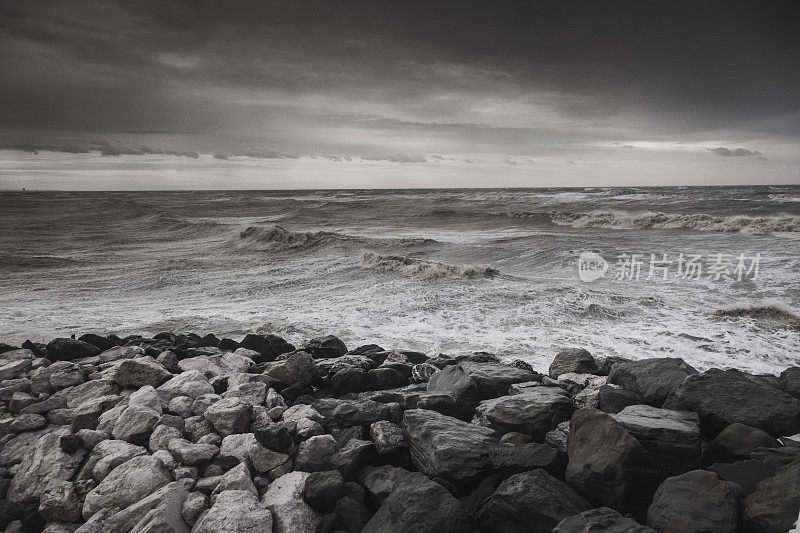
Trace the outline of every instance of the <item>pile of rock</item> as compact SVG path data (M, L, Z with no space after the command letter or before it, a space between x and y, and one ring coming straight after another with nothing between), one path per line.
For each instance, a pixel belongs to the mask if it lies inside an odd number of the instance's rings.
M163 333L150 338L92 335L18 347L0 345L0 530L13 531L80 532L368 532L649 531L670 532L789 531L800 510L800 367L789 368L780 377L714 369L701 373L678 358L596 360L586 349L566 349L557 354L546 376L521 361L501 362L490 353L431 357L412 351L389 351L373 344L350 350L335 336L313 339L300 349L273 335L247 335L241 342L217 337Z

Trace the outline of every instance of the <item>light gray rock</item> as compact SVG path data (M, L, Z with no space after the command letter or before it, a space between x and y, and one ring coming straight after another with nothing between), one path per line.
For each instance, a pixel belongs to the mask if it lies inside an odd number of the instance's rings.
M66 407L70 408L74 408L87 401L105 396L113 396L118 395L121 389L113 380L107 379L93 379L73 388L68 392L66 400Z
M204 394L214 394L214 390L212 386L204 376L200 372L194 371L188 371L173 377L158 387L157 390L163 404L168 404L174 398L180 396L187 396L194 399Z
M122 440L136 444L147 444L154 428L160 417L160 413L149 408L136 405L130 405L121 414L119 418L114 425L112 434L115 439Z
M321 519L320 515L309 506L303 499L302 495L306 480L309 474L304 472L290 472L274 480L269 486L262 499L264 507L272 511L274 533L291 533L316 531Z
M105 522L106 531L123 532L140 532L189 533L190 529L181 516L182 506L188 495L188 491L177 482L172 482L162 487L138 501L108 517Z
M558 424L569 419L574 409L570 396L563 390L557 387L534 387L527 392L488 400L481 402L476 409L475 422L493 429L501 433L513 431L533 436L540 439Z
M95 479L98 483L115 468L121 464L136 456L145 455L147 451L143 447L131 444L121 440L103 440L94 446L85 463L76 477L77 480Z
M208 407L203 415L213 426L218 434L224 437L235 434L239 434L248 432L252 418L252 405L239 398L234 397L223 399Z
M182 439L184 434L175 427L164 425L157 425L153 431L149 439L148 448L151 453L161 450L168 450L169 448L170 442L176 439Z
M84 503L82 515L86 520L103 508L125 508L139 501L172 481L171 475L161 461L150 456L137 456L118 466L105 477L101 483L87 494Z
M374 444L378 454L383 455L394 453L404 446L404 442L402 430L398 425L388 421L380 421L373 423L370 427L370 437Z
M191 466L195 466L209 461L218 454L219 450L216 446L209 444L196 444L182 438L177 438L169 442L167 450L175 457L175 459L185 465Z
M223 474L219 484L212 495L211 503L213 505L218 494L230 490L237 490L246 491L258 497L258 492L251 479L249 470L246 465L240 463Z
M141 357L134 359L126 359L117 365L112 374L112 379L118 384L123 387L139 388L146 385L157 387L170 379L174 376L152 357Z
M100 353L99 358L100 364L138 357L142 357L144 354L144 350L138 346L121 346L117 347L111 348Z
M204 511L209 508L209 498L200 492L195 491L190 493L185 500L182 507L181 515L185 522L190 526L194 526Z
M81 506L73 483L71 482L59 479L53 479L47 485L40 498L39 511L40 515L47 521L52 522L60 521L67 522L79 522L81 519Z
M280 531L275 529L271 512L263 507L256 496L247 491L230 490L222 492L218 495L214 504L209 511L202 516L192 529L192 533L261 533L273 531ZM306 530L296 529L292 532L314 531L314 529Z
M259 406L263 405L266 399L266 385L262 382L249 382L237 386L231 387L222 395L225 398L237 397L254 406Z
M129 398L129 406L141 406L152 410L156 412L160 415L163 414L161 403L155 389L149 385L145 385L132 393Z
M338 444L333 436L327 434L309 438L309 439L300 443L295 460L295 468L300 471L311 472L327 470L331 468L331 456L338 450Z
M252 464L250 456L250 451L257 442L255 435L252 433L242 433L240 434L230 435L222 439L219 455L236 457L241 462L249 466Z
M71 454L65 453L60 447L60 437L68 433L65 428L46 433L38 439L32 447L25 449L16 472L9 485L6 498L18 503L30 498L37 498L41 496L50 482L54 480L69 480L79 468L81 461L86 453L82 448Z

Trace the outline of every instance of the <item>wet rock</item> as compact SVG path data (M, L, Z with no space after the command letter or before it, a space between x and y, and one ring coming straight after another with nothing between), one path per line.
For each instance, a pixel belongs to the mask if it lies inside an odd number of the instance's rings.
M476 520L482 532L514 532L549 533L559 522L568 517L591 509L592 505L567 485L543 470L539 469L514 475L503 481L490 497L483 502L476 513Z
M768 477L759 483L755 491L744 499L742 506L742 511L745 522L750 531L757 533L768 533L789 531L798 519L800 512L800 462L796 461L776 470L774 477Z
M168 471L159 460L149 456L137 456L120 465L108 474L99 485L86 495L82 512L84 519L88 519L103 508L125 508L141 500L159 488L170 483L172 479Z
M331 471L324 471L311 473L306 479L304 487L304 499L313 509L323 514L333 511L337 501L345 495L345 487L344 480L338 471L335 470Z
M550 377L556 379L562 374L567 373L590 374L597 374L599 369L593 356L586 350L582 348L568 348L559 351L550 365L548 373Z
M13 502L20 503L26 500L40 497L50 482L54 480L70 480L79 467L82 459L86 452L80 449L71 454L65 453L60 447L60 437L66 434L66 430L57 430L45 434L39 438L31 448L24 448L20 463L8 488L6 497Z
M457 365L448 366L431 376L427 386L427 391L452 393L457 400L472 401L480 401L506 395L510 386L515 383L530 381L535 381L536 376L526 371L513 367L496 363L465 362Z
M335 439L330 435L322 435L309 438L309 439L300 443L295 460L295 469L306 472L313 472L327 470L331 468L331 463L330 458L338 450L338 445Z
M459 533L465 530L467 523L467 517L459 501L445 489L422 474L410 472L396 478L391 491L377 511L363 528L362 533L403 533L409 531L427 531L441 533Z
M662 406L668 395L690 375L696 375L698 371L679 358L652 358L615 365L608 378L608 383L615 384L642 397L644 403L658 407Z
M334 358L342 356L347 353L346 345L338 338L332 335L313 339L307 343L303 350L311 354L314 359L319 359Z
M705 449L703 457L704 464L731 462L748 459L751 453L761 447L774 448L779 446L778 442L765 431L738 423L734 423L723 429Z
M105 337L95 334L90 333L79 336L77 340L91 344L98 348L101 352L115 347L116 343L109 339Z
M656 533L656 531L640 524L634 520L623 516L615 510L605 507L593 509L565 519L561 522L553 529L553 533L593 533L597 532L610 533Z
M116 368L112 375L113 381L123 387L139 388L146 385L154 387L158 387L174 376L152 357L142 357L140 358L123 360Z
M608 506L621 512L631 512L635 517L643 518L659 480L654 459L639 443L636 439L609 415L593 409L579 409L573 416L570 422L568 453L569 460L565 478L570 485L595 505Z
M536 387L524 393L487 400L480 403L476 410L475 422L493 429L501 433L515 431L533 436L536 440L543 438L545 433L563 421L568 420L574 410L570 396L561 389L552 387Z
M689 376L674 392L664 407L679 410L690 410L698 413L704 434L712 438L729 425L737 422L752 427L761 429L773 436L790 435L800 432L800 401L777 389L759 384L739 372L713 370L700 374Z
M95 346L86 342L74 339L66 338L58 338L53 340L48 344L46 349L48 358L52 361L68 361L81 358L95 356L100 354L101 350Z
M290 533L310 531L315 531L321 520L320 515L309 506L303 499L303 492L309 473L301 472L292 472L279 477L270 484L262 499L264 507L272 511L274 533Z
M447 393L426 392L419 395L415 404L414 408L436 411L436 412L462 420L469 420L473 411L473 406L465 401L458 400L454 395Z
M365 385L368 390L382 390L401 387L407 384L407 379L402 373L393 368L378 368L367 371Z
M736 492L732 485L719 479L715 473L702 470L694 470L665 480L657 490L647 514L647 525L663 533L727 533L736 531L738 522L738 505Z
M436 366L429 363L421 363L413 366L410 379L411 383L427 383L432 375L439 370Z
M621 426L632 434L647 452L652 455L662 479L700 468L700 438L699 419L695 413L688 411L673 411L645 405L628 406L618 414L612 416Z
M213 425L215 430L223 437L230 435L248 432L252 418L252 405L243 401L239 398L226 398L219 401L210 406L204 413L204 417Z
M248 491L236 490L227 490L219 494L210 510L202 516L192 529L192 533L260 533L266 531L278 531L274 528L272 513L261 505L257 497ZM295 531L314 531L307 529Z
M454 484L468 486L475 482L491 469L490 449L495 440L490 429L461 421L429 410L414 409L406 411L401 425L412 461L419 470L432 478L441 477Z

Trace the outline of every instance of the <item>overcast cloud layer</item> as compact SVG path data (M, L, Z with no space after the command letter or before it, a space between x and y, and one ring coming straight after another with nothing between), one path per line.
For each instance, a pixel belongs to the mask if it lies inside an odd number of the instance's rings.
M89 188L142 188L344 186L534 186L619 184L798 183L800 179L800 17L797 2L569 2L390 2L379 0L338 2L184 1L52 1L0 2L0 187ZM177 181L162 169L187 168L202 178Z

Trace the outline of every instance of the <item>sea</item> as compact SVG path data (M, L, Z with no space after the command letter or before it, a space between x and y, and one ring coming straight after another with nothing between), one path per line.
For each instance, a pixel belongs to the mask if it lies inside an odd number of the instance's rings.
M701 370L712 367L776 373L800 360L800 186L728 187L243 191L149 192L0 192L0 342L15 344L83 333L154 334L163 331L209 333L237 339L249 332L277 334L298 345L315 336L334 334L351 347L374 342L388 349L413 349L432 355L487 351L506 359L520 359L543 371L562 347L584 347L598 357L680 357Z

